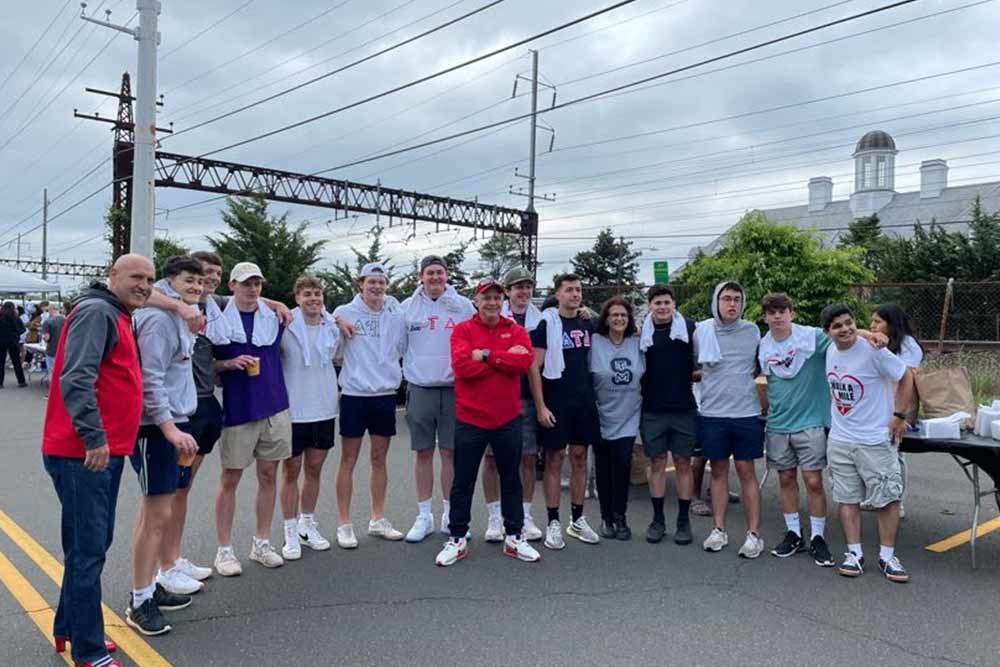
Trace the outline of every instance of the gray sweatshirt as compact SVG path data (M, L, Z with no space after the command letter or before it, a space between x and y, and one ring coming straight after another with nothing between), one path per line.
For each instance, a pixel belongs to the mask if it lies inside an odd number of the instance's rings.
M170 420L176 423L185 422L197 407L197 396L192 367L193 338L187 332L186 324L179 316L153 307L148 307L136 311L133 316L143 380L143 411L141 419L141 425L160 425Z
M742 418L759 416L761 409L755 386L754 377L760 333L756 325L740 318L730 324L724 324L719 316L718 299L723 286L732 281L726 281L716 286L711 306L715 324L715 330L722 356L721 362L702 365L701 397L699 414L706 417L725 418Z

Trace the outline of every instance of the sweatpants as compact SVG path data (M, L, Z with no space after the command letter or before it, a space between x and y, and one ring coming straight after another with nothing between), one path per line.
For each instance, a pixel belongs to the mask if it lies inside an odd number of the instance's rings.
M611 440L601 439L594 450L596 482L602 518L607 520L626 515L628 499L633 448L635 436Z
M472 501L481 461L489 444L492 448L501 483L501 507L506 535L519 535L523 526L522 487L519 470L521 455L522 417L518 416L498 428L487 429L457 420L454 439L454 476L450 496L449 526L452 537L461 538L465 536L469 526Z

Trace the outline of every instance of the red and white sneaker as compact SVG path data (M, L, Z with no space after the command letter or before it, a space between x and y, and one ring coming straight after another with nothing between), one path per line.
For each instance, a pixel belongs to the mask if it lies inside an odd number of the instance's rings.
M505 555L527 562L536 562L540 560L540 555L536 549L526 540L522 539L518 536L509 535L505 537L503 551Z
M437 556L435 561L437 566L449 566L466 557L468 553L467 546L467 540L463 538L456 539L451 537L445 544L443 548Z
M121 663L114 659L110 659L110 662L99 662L95 663L91 662L76 662L74 667L124 667Z

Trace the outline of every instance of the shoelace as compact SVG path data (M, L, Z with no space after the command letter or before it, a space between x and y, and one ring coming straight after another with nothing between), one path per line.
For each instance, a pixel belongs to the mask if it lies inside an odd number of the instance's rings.
M893 556L886 564L888 570L903 570L901 563L896 556Z

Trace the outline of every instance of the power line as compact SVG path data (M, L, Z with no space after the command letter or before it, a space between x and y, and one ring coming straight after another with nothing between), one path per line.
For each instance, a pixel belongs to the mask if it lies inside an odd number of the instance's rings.
M161 62L224 22L238 13L254 2L256 0L248 0L235 9L212 23L196 33L166 53L159 57L159 61Z
M54 25L60 16L73 0L67 0L57 11L45 28L32 45L3 80L0 84L0 89L3 89L10 80L31 55L35 49L48 33Z

